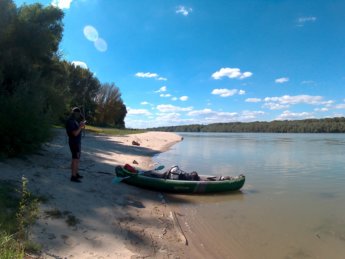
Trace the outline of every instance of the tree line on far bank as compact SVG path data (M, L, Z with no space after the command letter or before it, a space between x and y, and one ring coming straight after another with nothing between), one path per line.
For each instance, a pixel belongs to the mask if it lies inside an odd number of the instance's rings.
M43 7L41 4L23 5L18 8L12 0L0 0L0 7L0 152L0 156L10 156L34 150L50 137L52 123L63 123L73 106L79 106L85 114L85 118L91 125L121 128L125 127L124 119L127 112L126 107L123 102L119 88L113 83L101 83L90 70L82 68L64 60L59 52L59 45L63 36L63 25L62 21L64 14L61 10L52 6Z
M255 133L345 133L345 117L337 117L335 118L316 119L294 120L275 121L267 122L258 122L260 121L243 123L241 122L221 123L217 123L205 125L198 124L188 125L174 126L164 127L150 128L150 130L160 131L177 132L220 132L224 133L229 132L238 133L242 132Z

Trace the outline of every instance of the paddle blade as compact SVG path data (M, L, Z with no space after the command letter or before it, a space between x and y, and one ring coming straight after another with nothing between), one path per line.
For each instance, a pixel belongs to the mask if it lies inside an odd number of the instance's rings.
M125 177L114 177L114 179L112 181L113 184L117 184L121 182L125 179L127 179L131 177L129 176Z
M161 170L165 168L165 166L163 165L161 165L157 167L153 170Z
M112 181L112 184L116 184L120 183L123 179L124 178L118 177L114 177Z

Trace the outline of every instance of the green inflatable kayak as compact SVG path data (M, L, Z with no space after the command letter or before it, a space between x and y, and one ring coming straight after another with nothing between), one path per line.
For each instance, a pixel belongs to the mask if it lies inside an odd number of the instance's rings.
M195 172L187 173L181 170L176 166L163 173L158 172L154 170L150 171L143 171L137 170L127 164L123 167L118 165L115 169L117 178L117 182L121 181L134 186L165 192L182 193L208 193L225 192L236 191L242 188L245 182L245 175L233 176L211 176L199 175Z

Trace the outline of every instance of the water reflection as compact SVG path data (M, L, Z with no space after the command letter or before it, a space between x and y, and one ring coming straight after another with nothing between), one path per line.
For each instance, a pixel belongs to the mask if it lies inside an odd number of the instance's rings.
M193 195L173 194L166 194L167 199L169 203L173 203L177 205L184 205L187 203L194 204L194 205L198 204L209 203L219 203L226 202L243 201L245 197L245 193L242 191L236 191L234 192L227 192L216 194L201 194L203 195L197 194Z
M335 199L339 197L339 195L337 193L333 192L321 192L316 194L319 198L324 199L330 200L331 199Z
M191 233L198 232L201 237L205 235L202 231L207 229L207 237L211 236L217 242L211 245L221 247L224 257L237 246L228 246L237 242L239 248L243 246L242 258L301 258L306 257L317 258L340 258L345 252L345 151L345 134L213 134L194 134L182 134L184 141L174 146L171 150L156 157L156 161L166 165L176 164L186 171L196 171L201 174L226 175L237 175L241 173L246 174L246 182L241 192L229 194L180 196L169 196L176 204L184 210L184 219L188 221Z

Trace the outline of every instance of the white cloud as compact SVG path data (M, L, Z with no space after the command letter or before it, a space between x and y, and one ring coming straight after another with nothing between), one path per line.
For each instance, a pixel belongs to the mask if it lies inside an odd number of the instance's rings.
M143 101L139 104L144 105L149 105L150 103L146 101Z
M298 20L298 22L315 22L317 18L315 17L300 17Z
M285 96L277 97L267 97L263 100L266 102L276 102L282 104L286 104L291 105L304 103L307 104L311 104L315 105L320 104L325 104L329 102L327 101L323 101L323 97L321 96L300 95L295 96L283 95Z
M72 2L72 0L52 0L51 4L55 7L57 7L61 9L69 9Z
M158 111L166 113L167 112L176 112L183 111L185 112L190 111L194 108L192 107L180 107L168 104L161 104L163 105L159 105L156 107Z
M165 92L167 91L167 86L163 86L158 90L154 92L158 93Z
M345 114L339 113L335 113L331 116L330 117L330 118L339 117L345 117Z
M220 112L211 110L211 109L206 108L201 110L190 111L187 115L191 117L200 117L199 120L200 118L203 122L204 123L211 123L229 121L233 121L237 120L238 114L237 112Z
M226 89L222 88L224 89L213 89L211 93L214 95L218 95L222 97L227 97L232 96L236 94L242 95L246 93L245 92L244 90L232 89Z
M98 31L93 26L89 25L88 25L84 27L83 32L85 37L90 41L94 42L99 38Z
M312 80L305 80L301 82L301 84L310 85L316 85L316 82Z
M307 17L299 17L297 20L297 26L303 27L301 26L303 26L307 23L312 23L316 21L317 19L317 17L313 16L309 16Z
M251 72L244 72L240 77L240 79L244 79L245 78L250 77L254 74Z
M167 98L167 97L171 97L171 94L160 94L160 97Z
M283 95L285 96L277 97L267 97L262 100L266 103L262 106L271 110L287 109L292 105L302 104L317 105L324 105L327 107L331 106L331 105L335 102L331 100L327 101L324 101L322 96L299 95L296 96Z
M263 111L251 111L233 112L215 111L211 109L207 108L199 110L193 110L193 107L183 107L175 106L168 104L163 105L158 105L156 111L158 111L156 114L152 115L149 111L141 109L131 109L130 115L141 115L141 118L139 119L133 116L126 116L125 122L127 127L138 128L143 128L163 126L181 125L194 124L205 124L221 122L248 121L255 121L259 119L259 117L265 114Z
M345 104L339 104L335 106L335 109L345 109Z
M151 115L151 112L147 111L149 110L143 109L136 109L128 108L128 112L127 115L143 115L147 116Z
M327 107L331 107L330 106L335 103L335 101L331 100L327 101L323 101L325 102L321 103Z
M191 111L187 114L190 116L208 115L209 114L216 113L210 109L206 108L202 110L199 110Z
M164 113L158 114L157 118L156 116L156 121L164 121L165 123L170 122L175 122L179 120L180 120L180 114L175 112L171 112L173 113Z
M213 73L212 76L213 78L217 80L223 78L221 77L235 78L243 79L246 78L250 77L254 74L251 72L247 72L241 73L240 69L238 68L221 68L220 70Z
M192 8L188 8L184 6L178 6L176 9L176 13L178 14L182 14L183 16L187 16L193 11Z
M314 111L319 112L325 112L329 111L329 108L325 107L321 108L315 108Z
M264 115L266 113L262 111L243 111L241 114L241 121L249 121L256 120L258 116Z
M146 72L139 72L135 74L136 77L143 78L154 78L158 77L158 74L154 73Z
M277 103L270 102L266 103L262 106L265 108L267 108L271 110L277 110L286 109L290 107L289 105L285 105L278 103Z
M265 114L263 111L243 111L239 113L237 112L230 112L214 111L208 108L204 108L206 109L190 111L187 115L191 117L198 117L198 121L200 121L196 123L211 123L222 122L243 121L252 121L257 120L258 116Z
M283 78L279 78L274 81L277 83L285 83L289 81L289 78L285 77L281 77Z
M188 96L181 96L179 99L182 101L187 101L189 99Z
M176 97L172 97L171 100L174 101L178 100L178 98Z
M78 66L85 69L88 69L87 64L85 62L79 61L74 61L70 62L76 67Z
M259 98L248 98L244 101L247 102L254 103L261 102L261 99Z
M153 78L159 81L167 81L167 78L159 76L157 73L145 72L139 72L135 74L136 77L143 78Z
M301 119L314 118L314 115L311 113L306 112L294 113L287 110L286 110L275 119L278 120L290 120Z

